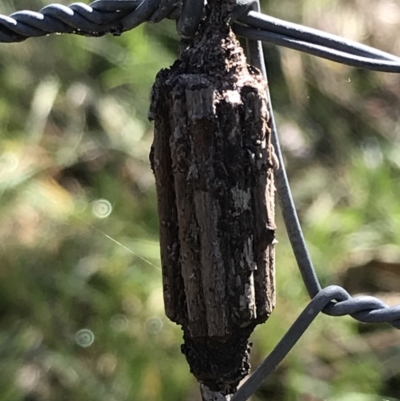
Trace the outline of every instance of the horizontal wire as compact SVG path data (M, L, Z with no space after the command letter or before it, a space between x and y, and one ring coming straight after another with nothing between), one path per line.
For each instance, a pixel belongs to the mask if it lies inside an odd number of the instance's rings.
M383 72L396 73L400 73L400 59L397 59L397 61L360 56L329 48L325 46L299 40L280 34L235 24L233 27L234 32L240 36L252 39L271 43L293 49L319 57L354 67Z
M312 28L290 22L252 11L240 17L240 22L246 24L251 27L274 33L276 33L291 37L298 40L319 45L351 54L362 56L369 58L384 59L400 62L400 58L390 54L345 38Z
M76 3L66 6L58 4L52 4L42 8L39 12L27 11L19 11L8 16L0 15L0 42L7 43L20 42L29 38L49 35L55 33L71 33L89 36L99 36L109 33L117 35L134 28L146 21L155 22L165 18L178 18L180 13L176 0L97 0L90 4ZM162 5L162 11L160 19L160 9Z
M74 3L67 7L59 4L52 4L43 8L39 12L25 11L20 11L7 16L0 15L0 42L9 43L22 41L30 37L37 37L55 33L71 33L89 36L101 36L107 33L117 35L134 28L144 22L158 22L165 18L178 19L177 25L179 34L184 37L193 36L200 22L205 0L184 0L182 5L182 0L98 0L88 5L81 3ZM350 40L318 30L265 15L250 9L253 0L242 0L238 3L237 10L244 10L240 16L236 11L232 12L241 24L235 23L234 28L236 33L250 39L259 40L290 48L340 63L355 67L384 72L400 73L400 58L390 54Z

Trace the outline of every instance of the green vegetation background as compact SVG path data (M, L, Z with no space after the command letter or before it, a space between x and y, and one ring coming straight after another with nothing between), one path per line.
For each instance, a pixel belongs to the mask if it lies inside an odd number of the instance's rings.
M177 54L178 41L173 22L166 21L158 25L145 24L119 37L88 38L72 36L54 36L13 44L0 44L0 400L5 401L199 401L198 389L180 352L181 330L164 317L161 284L154 182L147 158L152 138L152 126L147 120L150 87L158 70L171 65ZM272 96L295 198L315 265L323 285L342 284L353 294L366 293L377 295L391 305L400 304L400 81L397 75L363 71L271 46L265 46ZM360 325L349 317L333 318L321 315L252 400L364 401L400 398L400 334L386 325ZM400 3L393 0L302 1L270 0L263 3L263 12L335 33L400 54ZM253 333L253 366L257 366L278 341L308 302L278 211L277 282L277 307L271 319ZM2 0L0 13L6 14L23 9L37 10L51 2L39 0Z

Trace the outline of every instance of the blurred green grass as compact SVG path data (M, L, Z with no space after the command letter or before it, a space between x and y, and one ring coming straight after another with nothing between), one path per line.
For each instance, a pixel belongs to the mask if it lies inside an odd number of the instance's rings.
M67 36L53 36L0 47L0 399L8 401L120 401L199 400L198 390L180 350L181 336L180 329L165 318L163 310L154 183L148 162L148 152L152 139L152 127L146 119L151 85L158 70L171 65L176 57L178 44L173 23L166 21L158 25L144 25L119 37L88 38ZM400 303L400 182L399 79L396 75L365 72L266 45L271 90L296 202L316 269L323 285L344 284L350 292L378 295L391 305ZM400 398L400 335L387 325L362 325L349 318L319 317L287 358L252 400L364 401ZM276 0L263 4L265 12L355 39L399 54L400 5L389 0L355 0L337 3L326 0L293 2ZM257 328L253 336L253 366L257 366L276 343L308 302L278 211L277 282L278 289L277 308L267 324ZM2 0L0 14L26 8L37 10L50 2ZM94 341L87 343L82 333L93 335Z

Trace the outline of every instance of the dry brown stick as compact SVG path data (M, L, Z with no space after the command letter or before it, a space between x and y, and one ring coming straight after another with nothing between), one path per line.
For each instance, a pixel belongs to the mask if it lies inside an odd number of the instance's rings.
M274 240L275 236L273 166L265 82L260 72L247 64L243 51L231 30L227 16L232 4L232 0L210 2L210 12L200 31L193 41L182 50L180 59L169 69L159 72L154 86L150 116L155 122L155 134L151 158L156 184L160 225L160 240L165 308L167 316L182 327L184 334L183 350L193 374L202 385L203 401L227 400L236 390L239 383L249 372L249 336L257 324L265 322L272 311L275 301L274 262Z

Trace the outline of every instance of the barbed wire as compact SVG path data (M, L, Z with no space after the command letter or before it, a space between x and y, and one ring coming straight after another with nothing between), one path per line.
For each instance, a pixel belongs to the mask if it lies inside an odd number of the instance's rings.
M70 33L91 36L101 36L107 33L119 35L136 27L145 21L155 23L167 18L176 20L179 35L184 38L190 38L195 34L204 14L205 0L97 0L89 5L75 3L67 7L59 4L54 4L44 7L38 12L20 11L7 16L0 15L0 42L9 43L22 41L30 37L37 37L57 33ZM272 140L280 166L275 172L275 182L285 224L296 260L311 301L275 348L233 397L232 401L245 401L285 357L320 312L333 316L349 315L362 323L388 323L400 330L400 305L390 307L380 300L371 296L352 297L349 293L339 286L332 286L322 289L309 255L297 214L286 173L270 96L268 91L269 109L271 118ZM237 6L231 15L234 32L248 39L249 62L261 70L267 80L267 75L261 41L273 43L351 66L385 72L400 73L400 58L368 46L317 30L261 14L258 0L237 0Z

